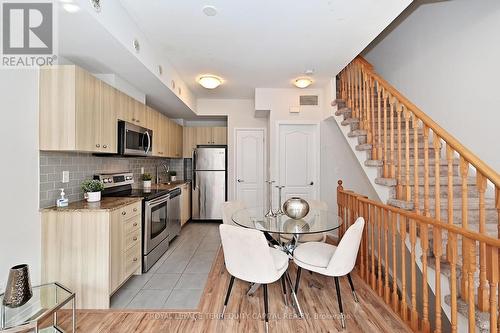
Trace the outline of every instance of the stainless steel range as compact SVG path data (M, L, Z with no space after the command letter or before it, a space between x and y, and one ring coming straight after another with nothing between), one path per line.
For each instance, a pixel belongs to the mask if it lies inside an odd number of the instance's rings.
M172 190L154 189L133 189L132 185L134 182L132 173L125 173L100 174L93 177L103 182L105 188L102 194L103 196L124 197L142 197L142 218L143 272L147 272L167 250L171 240L180 234L180 197L181 190L177 188Z

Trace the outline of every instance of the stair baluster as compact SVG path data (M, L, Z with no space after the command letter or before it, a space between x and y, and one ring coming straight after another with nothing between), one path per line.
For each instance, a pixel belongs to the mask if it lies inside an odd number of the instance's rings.
M485 312L489 310L488 284L486 280L486 246L484 242L479 242L479 267L480 269L479 274L479 278L480 284L478 290L478 306L479 310ZM476 182L479 194L479 232L485 235L486 231L485 203L485 194L487 182L485 178L479 171L476 176Z
M416 253L416 220L410 219L410 245L411 267L411 305L410 326L414 331L418 330L418 323L417 300L417 284L416 271L417 267L416 258L415 251Z
M399 102L396 105L397 120L397 124L398 151L397 155L398 157L397 180L396 195L399 200L403 200L402 176L402 169L403 165L402 154L402 131L401 124L403 108Z
M468 176L469 166L468 162L462 157L460 159L460 170L462 186L462 226L464 229L468 229L468 185L467 180ZM468 274L468 265L464 263L462 268L461 289L461 296L463 300L467 302L469 293L468 288L467 278ZM469 255L468 243L463 240L462 245L462 256L464 261ZM475 303L473 298L471 303Z

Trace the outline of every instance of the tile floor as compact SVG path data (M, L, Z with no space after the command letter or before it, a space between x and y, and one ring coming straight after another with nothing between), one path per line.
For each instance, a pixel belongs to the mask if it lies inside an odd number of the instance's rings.
M111 308L116 309L196 309L204 289L213 262L220 246L219 223L196 223L190 222L182 228L181 233L170 245L169 249L149 271L141 275L131 277L111 298Z

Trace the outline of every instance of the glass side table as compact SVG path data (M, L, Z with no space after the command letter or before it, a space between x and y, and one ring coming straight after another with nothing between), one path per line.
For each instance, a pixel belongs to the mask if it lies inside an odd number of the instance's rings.
M49 333L64 332L57 324L57 311L67 304L71 302L72 312L72 332L76 332L76 325L75 294L67 288L56 282L33 287L33 297L25 304L16 308L10 308L3 305L3 300L4 294L0 294L0 332L16 332L28 330L34 330L35 333ZM52 326L42 329L38 327L44 320L50 316L54 317Z

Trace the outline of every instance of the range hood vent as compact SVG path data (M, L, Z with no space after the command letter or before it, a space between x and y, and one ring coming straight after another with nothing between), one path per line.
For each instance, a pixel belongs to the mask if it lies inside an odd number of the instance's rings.
M317 106L318 104L318 95L301 95L300 98L300 106Z

